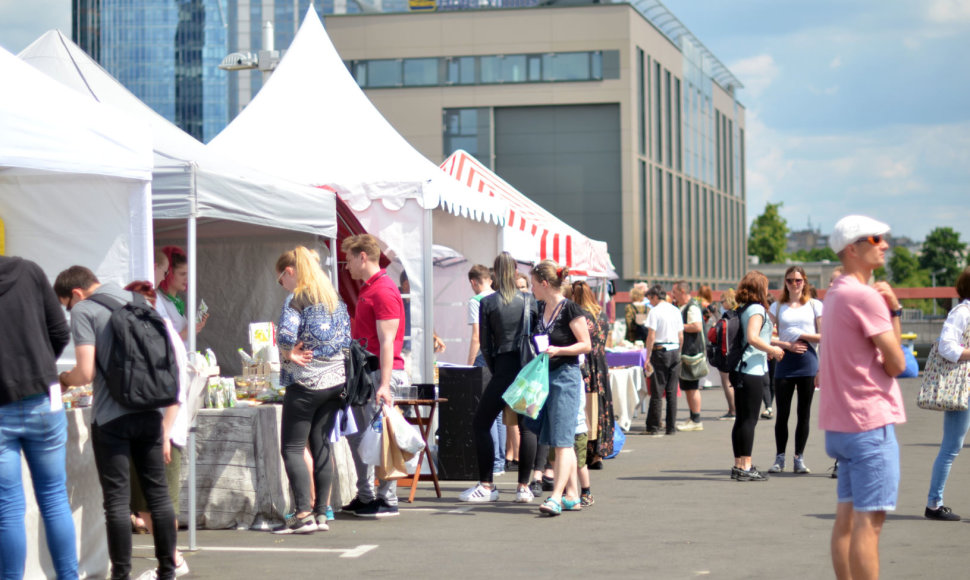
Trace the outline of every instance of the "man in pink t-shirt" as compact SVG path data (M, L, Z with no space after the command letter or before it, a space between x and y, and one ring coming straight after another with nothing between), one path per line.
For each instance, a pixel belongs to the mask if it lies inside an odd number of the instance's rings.
M867 217L852 215L839 220L830 237L830 246L838 254L844 269L843 275L832 284L825 297L825 314L822 325L823 344L817 380L820 387L819 425L826 433L826 450L839 464L837 513L831 540L832 561L837 578L877 578L879 574L879 537L887 512L895 510L899 478L899 451L893 426L906 420L900 389L894 377L904 371L905 363L900 342L900 304L891 287L883 281L868 287L873 270L885 263L889 226Z

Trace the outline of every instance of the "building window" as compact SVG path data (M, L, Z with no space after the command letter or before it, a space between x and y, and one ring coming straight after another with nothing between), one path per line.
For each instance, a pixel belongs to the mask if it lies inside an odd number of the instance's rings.
M672 148L673 144L672 135L673 120L672 115L672 90L671 75L670 71L665 69L664 74L664 78L665 116L664 121L666 128L666 139L665 162L668 167L673 167L672 152Z
M678 276L684 276L687 272L687 254L686 254L685 241L687 234L686 220L689 215L689 208L685 213L685 201L682 186L682 178L677 176L676 183L676 197L675 202L677 231L676 235L678 242ZM687 245L689 248L689 241Z
M675 228L677 212L674 206L675 203L673 187L673 177L669 170L666 174L667 181L665 191L665 204L667 211L665 218L667 226L666 229L667 238L666 249L666 262L668 266L666 272L669 276L675 274L676 254L676 247L674 239L677 234Z
M656 168L654 194L656 210L654 214L654 226L656 245L654 252L657 260L656 271L661 274L666 274L668 269L667 262L665 258L665 250L667 243L668 228L664 222L664 202L663 195L664 191L663 184L663 171L660 167Z
M638 119L639 155L646 155L646 143L647 139L646 132L646 109L647 105L646 100L646 85L644 76L645 72L645 54L643 49L637 47L638 97Z
M674 166L677 171L682 171L682 118L681 113L682 109L681 92L681 79L674 77L674 90L673 101L674 107L673 116L674 138Z
M447 157L459 149L466 151L487 166L491 168L491 112L489 108L453 108L443 110L443 149Z
M653 121L655 129L654 152L654 160L658 163L662 163L663 127L663 110L661 71L661 67L659 62L654 61L654 76L653 80L654 84L655 113Z
M722 190L722 182L721 177L722 173L721 154L721 133L720 112L715 109L715 145L716 173L716 181L715 185L718 190Z
M745 171L746 166L745 157L745 133L743 128L739 128L739 166L740 188L738 194L742 199L746 199L746 194Z
M727 147L728 159L727 163L728 173L728 185L729 193L733 195L735 194L734 185L734 140L733 121L729 119L727 121Z
M397 87L402 85L402 61L399 59L385 59L381 60L372 60L367 63L366 86L375 88L384 87Z
M525 82L527 80L526 67L527 59L525 55L512 55L502 57L500 62L501 74L502 82L515 83Z
M484 84L492 84L500 82L500 65L498 56L483 56L479 58L479 83Z
M405 59L403 71L404 86L434 86L439 84L438 71L439 62L437 58L426 58L422 59Z
M649 245L648 241L651 228L649 226L649 198L648 185L649 177L646 162L641 160L638 164L639 166L639 181L640 207L641 211L640 220L640 251L641 255L640 272L645 273L650 272L650 261L648 255Z

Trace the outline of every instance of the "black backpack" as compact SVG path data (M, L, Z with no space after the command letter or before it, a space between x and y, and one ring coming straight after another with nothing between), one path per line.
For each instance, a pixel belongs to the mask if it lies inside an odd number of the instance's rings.
M726 311L708 332L707 355L708 362L721 372L730 373L734 372L742 358L747 342L740 320L740 315L752 304L748 304L743 307Z
M107 366L98 365L110 394L122 406L135 410L151 410L169 406L178 402L178 369L175 354L163 319L144 297L135 292L134 300L130 302L95 294L87 298L111 311L109 322L113 337L112 347L109 354Z
M341 394L341 398L345 407L356 406L361 406L371 399L375 390L375 385L371 377L370 373L379 369L379 358L366 350L358 340L351 340L347 352L345 363L346 384Z

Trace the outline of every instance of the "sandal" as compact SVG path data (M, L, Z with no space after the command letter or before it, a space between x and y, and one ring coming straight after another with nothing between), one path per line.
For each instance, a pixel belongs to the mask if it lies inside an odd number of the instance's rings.
M553 516L557 516L561 514L562 510L562 506L552 498L548 497L539 508L539 512L546 515Z
M576 500L569 500L564 495L561 499L562 511L581 511L583 506L581 498L577 498Z
M135 514L131 514L130 518L132 526L132 534L149 534L149 531L143 520Z

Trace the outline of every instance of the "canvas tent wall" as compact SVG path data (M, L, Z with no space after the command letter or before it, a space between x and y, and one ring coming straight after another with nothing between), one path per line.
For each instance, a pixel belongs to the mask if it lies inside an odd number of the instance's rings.
M412 379L419 382L431 379L430 331L433 324L432 310L424 308L426 290L432 289L432 231L451 231L451 239L443 242L477 254L475 260L492 260L499 246L499 233L507 210L501 202L468 195L462 187L407 143L370 103L346 69L315 12L311 7L285 57L254 99L208 147L236 158L263 163L301 183L331 187L354 211L367 231L379 237L389 257L402 265L409 275L412 293L411 320L413 355L418 364L412 367Z
M0 93L0 218L4 223L5 253L35 260L52 280L60 270L77 263L91 267L102 281L120 282L152 275L150 254L152 230L150 208L151 146L146 125L131 117L83 97L49 79L0 48L0 75L4 80L4 89ZM86 577L104 577L107 572L107 548L98 486L72 489L72 503L78 542L79 572ZM26 577L54 576L43 542L30 542L27 547ZM42 537L38 510L30 509L26 521L30 537ZM74 356L70 345L65 353Z
M212 314L206 329L199 337L199 347L213 347L226 373L238 372L240 364L236 349L247 346L248 322L277 319L282 298L272 272L278 254L298 243L319 249L325 258L329 250L319 240L336 236L336 200L334 194L251 169L260 163L246 165L213 152L143 103L59 31L49 31L20 53L20 58L54 79L95 100L124 110L149 124L155 153L151 197L154 220L158 220L158 242L185 246L189 253L190 279L187 319L194 318L197 288L201 289ZM195 244L201 239L203 254L196 259Z
M441 164L441 169L472 190L484 195L506 201L509 206L509 214L503 236L505 248L521 247L524 235L532 254L539 260L550 259L568 267L571 271L592 277L615 279L617 277L605 242L590 239L534 202L466 151L458 150Z

